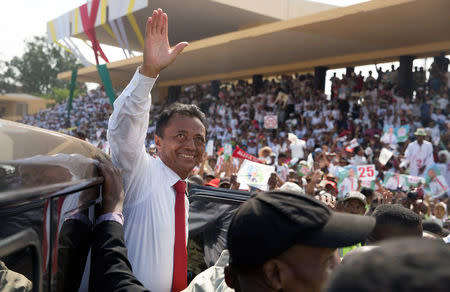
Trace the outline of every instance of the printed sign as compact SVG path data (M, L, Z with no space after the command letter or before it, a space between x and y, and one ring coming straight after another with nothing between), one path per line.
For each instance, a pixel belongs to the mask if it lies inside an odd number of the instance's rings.
M413 176L402 174L390 172L386 172L385 171L383 184L385 188L396 191L399 190L405 191L405 192L420 185L425 183L425 179L421 177Z
M310 169L307 164L303 163L298 165L297 170L298 175L302 177L306 176L310 173Z
M401 143L407 141L407 140L409 136L409 132L410 128L409 125L402 125L404 126L397 127L389 126L385 126L383 130L383 134L380 139L382 143L389 144L394 144Z
M357 191L359 186L359 181L361 181L361 187L368 187L374 189L375 187L375 179L377 175L377 172L374 165L361 165L357 166L353 165L348 165L350 166L341 167L337 170L336 175L338 179L338 185L339 197L345 196L348 192L353 191Z
M348 192L352 191L356 191L358 188L358 171L356 167L357 166L347 166L345 167L339 168L339 169L336 174L338 178L338 192L339 192L338 196L340 197L344 197Z
M278 127L278 120L276 115L268 115L264 116L264 128L269 129L277 129Z
M358 174L358 178L362 181L367 180L372 181L370 180L375 180L376 177L375 172L375 165L359 165L358 167L357 165Z
M405 142L408 140L410 128L410 127L409 123L408 125L404 125L397 128L396 129L396 133L398 142Z
M357 139L353 139L349 142L351 143L347 146L347 148L352 149L353 149L358 146L359 146L359 142L358 144Z
M237 174L237 181L241 184L240 189L250 186L257 188L264 191L268 189L267 182L270 177L271 173L275 171L275 167L261 164L247 160L244 160Z
M224 153L225 159L227 162L229 158L232 154L232 152L233 152L231 143L226 143L224 146Z
M446 182L446 180L442 174L437 164L434 164L427 168L425 172L425 192L432 196L433 197L438 197L448 192L449 188Z
M361 183L361 189L364 188L375 189L375 180L362 180Z

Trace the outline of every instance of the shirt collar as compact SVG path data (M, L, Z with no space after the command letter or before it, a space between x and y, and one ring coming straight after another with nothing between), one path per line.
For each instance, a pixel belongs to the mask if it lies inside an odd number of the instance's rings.
M180 180L182 180L178 174L177 174L171 169L158 157L157 156L157 160L160 165L163 172L163 176L164 176L167 182L170 186L172 186L177 182ZM188 182L187 181L186 178L184 181Z

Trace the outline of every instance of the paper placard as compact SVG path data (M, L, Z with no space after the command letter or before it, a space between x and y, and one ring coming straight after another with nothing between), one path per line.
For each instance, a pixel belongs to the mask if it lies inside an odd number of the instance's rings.
M237 174L237 180L240 184L241 188L245 188L250 185L264 191L268 189L267 182L270 177L271 173L275 171L275 167L261 164L247 160L244 160Z
M381 153L380 151L379 161L383 166L386 165L386 164L393 155L394 153L391 151L385 148L382 148Z
M360 165L358 166L357 167L358 173L358 177L361 181L368 180L368 181L375 180L376 176L375 171L375 165Z
M387 126L385 126L383 130L383 134L380 138L380 139L383 143L391 145L407 141L407 140L409 136L410 126L408 125L403 125L399 127Z
M441 171L436 163L435 163L426 169L425 174L425 192L432 196L433 197L438 197L448 192L449 188L446 182L446 180Z
M353 139L349 142L351 143L347 146L347 148L352 149L353 149L358 146L359 146L359 142L358 144L357 139Z
M377 176L377 172L374 165L361 165L357 166L353 165L349 165L344 167L339 167L335 175L337 176L338 180L338 185L339 197L343 197L349 192L358 190L359 182L361 180L361 187L369 187L373 189L375 188L375 180Z
M278 127L278 120L276 115L268 115L264 116L264 128L269 129L277 129Z
M205 151L206 152L208 156L213 156L214 145L214 141L213 140L209 140L207 143Z
M420 184L424 184L425 183L425 179L421 177L411 176L403 174L389 172L385 172L383 184L385 188L396 191L397 190L407 191L411 189L412 188L416 187Z

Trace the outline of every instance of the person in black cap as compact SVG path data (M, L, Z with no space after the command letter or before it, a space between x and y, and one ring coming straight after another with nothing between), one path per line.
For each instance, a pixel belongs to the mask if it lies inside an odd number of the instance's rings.
M450 275L450 247L441 241L426 239L405 238L390 240L373 249L362 254L351 258L337 268L330 280L325 291L330 292L350 291L355 292L400 292L423 291L444 292L449 291Z
M336 265L335 251L337 247L349 246L364 240L376 224L373 218L349 214L333 212L326 205L312 197L289 192L274 191L255 194L238 208L231 221L227 237L227 243L230 254L229 264L225 269L225 279L228 286L238 291L248 292L255 291L321 291L328 276Z

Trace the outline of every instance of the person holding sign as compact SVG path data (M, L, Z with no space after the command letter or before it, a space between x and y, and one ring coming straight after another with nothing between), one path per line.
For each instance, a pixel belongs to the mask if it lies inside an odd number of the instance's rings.
M174 47L170 47L168 39L168 16L159 8L147 20L142 64L137 70L130 83L114 103L114 110L109 120L108 129L108 140L111 144L112 162L122 170L125 191L124 208L123 213L124 217L125 241L128 248L128 256L137 279L143 283L145 287L152 291L180 291L187 287L187 256L186 245L189 202L186 197L186 178L196 165L202 161L205 146L207 125L204 113L196 105L174 104L162 112L156 126L155 141L159 158L152 158L145 150L144 143L147 132L151 102L150 92L160 72L174 61L188 43L184 42L179 43Z
M424 128L418 128L414 134L416 136L417 140L413 142L408 145L405 151L405 159L400 166L405 170L406 165L409 165L409 174L413 176L420 176L424 175L424 170L434 162L433 155L433 147L431 143L424 140L427 135Z

